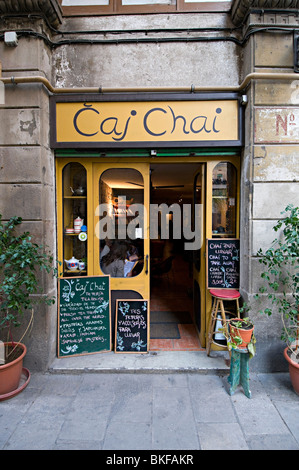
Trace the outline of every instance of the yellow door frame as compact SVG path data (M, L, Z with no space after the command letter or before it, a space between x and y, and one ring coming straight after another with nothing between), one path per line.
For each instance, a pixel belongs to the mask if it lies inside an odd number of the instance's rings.
M56 197L57 219L57 252L58 262L60 263L60 267L58 267L58 274L61 278L63 269L62 266L64 262L64 236L63 215L63 170L67 164L75 162L80 163L85 168L87 177L86 181L87 185L87 221L92 220L93 208L92 201L93 203L92 184L92 163L86 159L82 158L56 158ZM87 226L87 259L91 260L93 255L94 245L94 240L92 234L92 227ZM89 276L93 275L93 270L91 263L87 262L87 275Z
M149 216L149 207L150 181L149 177L150 173L149 168L149 163L132 162L125 162L122 160L117 163L113 163L109 160L101 163L93 162L93 193L94 223L93 227L94 239L94 254L93 259L94 263L93 268L94 275L100 275L104 274L101 270L99 263L100 257L100 244L95 235L96 226L99 221L99 217L96 213L96 209L99 203L99 183L101 175L108 169L126 168L130 169L134 169L140 172L144 181L144 204L146 216L144 222L144 263L142 272L136 276L124 278L115 278L111 277L111 290L129 290L138 292L145 299L150 299L150 261Z
M62 177L63 169L68 163L75 162L81 163L85 167L87 174L87 229L88 241L87 256L88 260L87 267L87 275L102 275L99 264L99 241L95 237L95 227L98 219L95 215L95 211L98 204L98 187L100 174L107 169L114 168L130 168L135 169L141 173L144 179L144 204L147 211L146 237L144 247L145 262L143 271L138 276L130 278L111 278L111 290L131 290L139 292L144 299L150 299L150 253L149 224L150 190L150 164L175 163L185 164L190 163L204 163L206 168L205 183L204 207L205 219L205 232L203 236L202 266L205 266L205 242L207 238L212 238L212 177L213 169L219 162L231 162L237 169L237 189L236 212L237 216L236 225L236 238L239 238L240 184L240 156L203 155L199 157L191 156L178 157L174 149L174 156L160 157L98 157L60 157L56 158L57 189L56 193L57 201L57 219L58 261L63 262L63 185ZM200 337L202 347L205 347L205 337L211 313L212 298L206 288L206 279L205 274L206 268L200 277L200 286L205 293L202 305L204 305L205 319Z
M212 178L213 170L216 165L221 162L227 162L231 163L235 166L237 173L237 183L236 206L236 238L239 238L240 230L240 157L223 157L225 158L212 159L207 161L206 178L206 209L205 207L206 215L206 231L205 238L208 239L212 238ZM212 298L209 292L206 287L205 292L205 308L206 312L205 323L205 331L207 332L212 310ZM213 343L211 349L218 350L224 350L220 347ZM206 347L206 333L205 337L202 341L202 347ZM205 255L206 258L206 252Z
M201 216L202 244L199 255L199 270L197 266L197 263L193 262L193 295L195 298L195 284L196 282L200 293L198 300L200 305L196 306L194 300L194 322L197 329L201 345L205 345L205 334L206 330L205 326L206 320L206 312L205 305L206 307L205 282L206 273L205 264L205 255L206 221L206 175L207 171L206 166L206 162L202 162L201 171L197 171L194 175L194 186L199 176L201 180L201 197L202 211ZM195 191L195 187L194 187L193 202L196 203L195 197L196 197ZM200 328L198 328L198 323L197 316L200 315ZM199 312L195 312L195 308L199 308Z

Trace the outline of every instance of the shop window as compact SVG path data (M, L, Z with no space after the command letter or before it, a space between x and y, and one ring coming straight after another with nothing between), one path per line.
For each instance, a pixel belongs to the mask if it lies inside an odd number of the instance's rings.
M100 241L100 265L101 269L105 274L109 274L113 277L133 277L139 274L143 270L144 250L144 188L143 177L137 170L131 169L117 169L106 170L101 176L99 184L99 223L97 227L97 235Z
M80 163L69 163L64 167L62 179L63 183L63 260L63 276L87 275L87 201L86 170Z
M212 233L215 238L221 237L232 238L236 238L236 218L237 196L237 175L236 168L231 163L223 162L216 165L213 170L212 193Z
M64 15L68 16L69 15L87 16L92 15L127 13L158 13L169 12L192 11L229 11L232 3L231 0L160 0L60 0Z

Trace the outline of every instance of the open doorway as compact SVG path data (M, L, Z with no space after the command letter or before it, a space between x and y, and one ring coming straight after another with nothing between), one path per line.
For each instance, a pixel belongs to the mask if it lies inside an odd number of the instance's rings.
M183 206L189 206L191 215L193 218L192 210L196 191L203 189L194 185L196 174L202 170L202 164L194 163L158 163L150 166L151 179L150 203L158 206L165 205L165 213L159 210L157 224L157 237L151 238L150 247L151 269L150 295L151 307L151 350L184 351L199 350L203 349L200 344L193 308L194 303L193 294L193 265L195 252L186 248L185 234L182 228L179 232L176 217L181 216L181 225L183 221Z

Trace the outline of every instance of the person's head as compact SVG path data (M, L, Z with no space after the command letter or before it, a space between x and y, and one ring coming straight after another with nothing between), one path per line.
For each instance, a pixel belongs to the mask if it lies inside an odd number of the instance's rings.
M112 247L112 250L115 257L115 259L124 259L126 258L127 250L126 245L122 243L115 242Z
M130 243L129 248L128 250L130 255L137 255L138 253L137 247L135 245L131 244Z
M112 245L112 241L106 237L105 239L105 243L110 249Z

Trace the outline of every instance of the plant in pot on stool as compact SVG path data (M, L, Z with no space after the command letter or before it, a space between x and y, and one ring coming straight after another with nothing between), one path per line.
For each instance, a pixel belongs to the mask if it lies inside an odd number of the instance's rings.
M228 349L247 349L251 359L255 354L256 350L256 339L253 332L254 328L253 322L247 317L243 318L233 318L229 320L229 328ZM248 307L244 304L243 308L240 308L240 312Z
M230 358L231 359L230 366L230 373L228 379L230 385L229 394L232 395L240 383L243 387L246 397L251 398L251 392L249 388L249 367L248 363L251 358L254 357L256 350L256 340L253 332L254 328L253 322L247 317L243 318L236 317L226 321L226 325L222 329L226 337L228 350L231 351ZM251 308L244 303L243 307L240 308L240 313L243 313Z
M228 350L234 349L239 350L246 350L246 348L250 358L254 357L256 350L256 339L254 333L254 325L252 321L249 317L241 318L236 317L231 319L227 321L228 328L221 328L220 330L225 336L227 340L227 344ZM239 309L241 314L250 309L245 302L243 306Z
M18 388L22 371L22 362L26 352L26 346L20 342L33 324L33 302L40 300L48 304L54 303L54 299L47 296L32 295L40 292L39 282L41 270L54 273L52 257L43 251L43 247L32 242L28 231L20 235L15 233L15 229L22 221L22 217L13 217L4 223L0 213L0 328L4 335L7 331L7 341L0 344L0 397L6 396ZM15 327L21 326L24 321L24 314L26 310L31 310L31 317L24 326L25 332L19 342L14 342L12 334Z
M282 229L281 236L273 241L270 248L265 251L261 249L258 251L259 261L265 268L261 275L265 282L259 289L259 293L254 297L259 298L265 296L270 300L271 305L260 312L270 316L275 313L279 313L281 317L283 327L281 338L287 345L284 351L284 356L289 364L289 368L291 381L295 391L299 394L299 288L298 284L299 274L298 270L299 248L299 207L295 207L290 203L282 213L287 215L276 223L273 228L276 232Z

